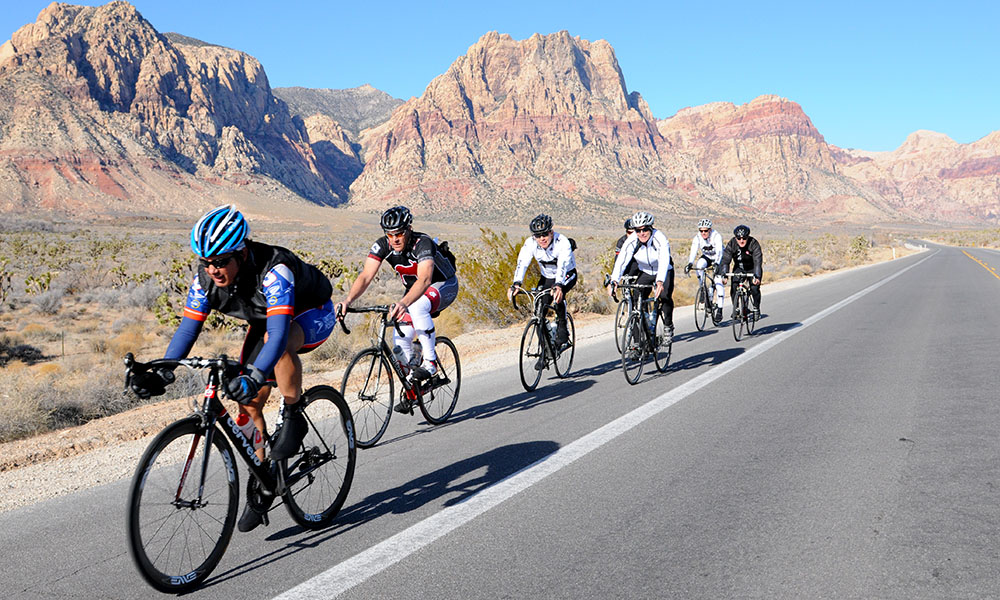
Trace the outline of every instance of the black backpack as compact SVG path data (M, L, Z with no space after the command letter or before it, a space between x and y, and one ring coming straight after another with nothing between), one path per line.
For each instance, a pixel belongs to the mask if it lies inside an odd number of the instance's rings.
M438 243L437 247L438 251L447 259L453 268L457 273L456 262L456 258L454 254L450 251L449 246L447 240L442 242Z

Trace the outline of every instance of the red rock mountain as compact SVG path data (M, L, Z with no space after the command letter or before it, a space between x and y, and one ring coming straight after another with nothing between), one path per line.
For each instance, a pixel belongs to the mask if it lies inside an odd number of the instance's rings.
M0 49L0 186L4 210L34 205L80 212L85 209L137 211L211 205L241 188L266 195L282 196L282 187L316 203L337 204L346 200L346 185L329 156L318 160L304 123L292 119L285 105L273 96L260 62L245 53L184 38L161 35L127 2L114 2L95 8L53 3L41 12L36 22L20 28Z

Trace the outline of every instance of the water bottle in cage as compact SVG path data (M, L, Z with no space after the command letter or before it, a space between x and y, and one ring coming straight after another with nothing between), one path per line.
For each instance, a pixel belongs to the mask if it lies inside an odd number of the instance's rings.
M555 320L547 321L547 327L549 335L552 340L556 340L557 326Z

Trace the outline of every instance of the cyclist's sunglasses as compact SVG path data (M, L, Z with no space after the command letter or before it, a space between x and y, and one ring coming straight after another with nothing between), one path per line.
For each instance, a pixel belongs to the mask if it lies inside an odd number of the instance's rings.
M539 239L543 238L551 234L551 230L546 232L532 234L534 238Z
M748 238L748 236L735 236L737 240L747 240Z
M712 230L708 229L702 228L704 229L699 229L699 232L704 233L706 233Z
M199 263L202 268L206 269L211 266L217 269L222 269L226 267L233 258L235 256L232 254L225 256L209 260L210 259L200 259Z
M652 231L652 227L639 227L634 230L635 232L640 233L647 233Z

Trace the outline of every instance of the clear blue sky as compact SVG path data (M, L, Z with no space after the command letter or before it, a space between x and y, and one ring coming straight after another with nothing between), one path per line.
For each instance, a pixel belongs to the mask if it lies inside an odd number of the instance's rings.
M965 144L1000 128L1000 3L987 1L916 2L796 1L635 2L518 0L478 2L442 0L397 2L305 1L135 0L136 7L161 32L172 31L250 53L262 62L273 87L349 88L368 83L400 99L420 95L428 82L443 71L486 31L496 30L518 39L563 30L589 40L605 39L614 47L629 90L641 92L657 118L668 118L682 108L720 100L741 104L763 94L777 94L799 103L830 144L876 151L895 149L912 132L921 128L941 132ZM36 0L1 0L0 37L7 40L15 29L34 20L46 3Z

